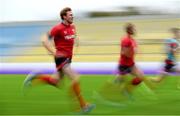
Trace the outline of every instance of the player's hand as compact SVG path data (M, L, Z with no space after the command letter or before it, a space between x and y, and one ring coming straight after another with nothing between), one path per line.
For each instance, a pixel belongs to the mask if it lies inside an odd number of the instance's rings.
M50 52L49 51L49 55L51 55L55 57L56 58L66 57L67 55L63 53L57 53L54 51Z
M134 54L137 54L138 52L138 50L136 46L134 49Z
M65 56L61 54L56 54L56 52L53 52L48 54L51 55L57 58Z

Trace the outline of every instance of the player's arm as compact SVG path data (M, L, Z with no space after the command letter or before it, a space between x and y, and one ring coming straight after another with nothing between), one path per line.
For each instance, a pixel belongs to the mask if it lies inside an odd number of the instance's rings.
M76 34L75 41L74 47L75 45L74 53L77 54L79 49L79 38Z
M78 49L79 45L79 38L77 33L76 30L75 26L73 26L74 28L75 33L74 31L75 35L75 45L74 43L75 47L77 47Z
M74 47L75 45L74 53L78 54L76 53L78 53L80 43L79 42L79 38L76 32L76 28L75 31L75 42ZM75 28L75 27L74 26L74 28Z
M52 37L48 34L50 33L48 33L44 35L41 40L43 45L46 49L51 55L56 56L56 53L54 47L53 48Z
M75 42L75 46L78 47L79 47L79 38L76 34Z

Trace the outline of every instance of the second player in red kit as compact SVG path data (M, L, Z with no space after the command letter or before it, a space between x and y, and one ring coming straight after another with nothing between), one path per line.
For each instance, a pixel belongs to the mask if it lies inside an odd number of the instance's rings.
M121 55L120 57L119 64L126 66L133 66L135 62L134 61L134 57L137 49L137 45L135 40L129 35L125 36L123 39L122 37L121 46L122 49L121 52L120 56ZM129 48L129 52L130 52L128 56L127 56L123 53L125 48Z
M125 89L128 91L126 92L131 92L132 90L132 86L135 86L139 84L143 81L147 84L149 84L148 80L146 79L145 78L143 73L136 65L135 60L135 56L137 52L137 44L134 38L133 37L135 34L136 30L134 25L130 23L128 23L125 27L126 34L121 40L120 46L121 48L119 63L118 68L119 73L118 74L117 79L116 77L115 82L123 82L126 77L127 74L131 74L134 77L130 83L131 87L129 86L125 86Z

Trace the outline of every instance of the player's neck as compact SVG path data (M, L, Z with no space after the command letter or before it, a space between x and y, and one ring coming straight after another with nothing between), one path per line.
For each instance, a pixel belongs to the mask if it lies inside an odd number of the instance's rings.
M131 34L127 34L127 38L128 37L133 39L133 36Z
M174 36L175 41L176 40L180 39L180 37Z
M71 25L69 24L71 23L66 22L68 21L63 20L62 23L67 26Z

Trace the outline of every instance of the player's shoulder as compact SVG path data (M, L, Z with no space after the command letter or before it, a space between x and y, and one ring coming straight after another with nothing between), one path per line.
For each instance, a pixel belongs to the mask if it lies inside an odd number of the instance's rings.
M75 27L75 25L73 23L69 25L71 25L71 26Z
M125 36L121 38L121 43L127 42L131 42L130 38L126 36Z
M127 37L126 36L122 38L121 41L121 46L131 47L130 46L132 45L132 41Z
M57 30L62 29L63 29L64 25L63 27L63 24L60 23L55 25L51 28L54 29L59 29Z
M177 40L173 38L166 38L165 41L165 43L175 43L173 42L177 43Z
M75 25L73 24L71 24L71 28L75 28Z

